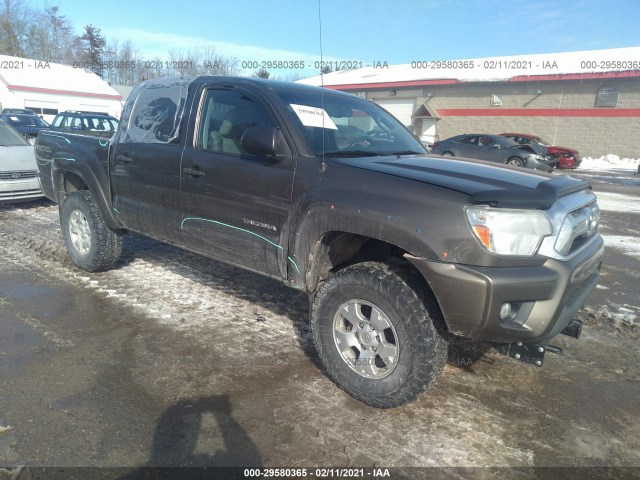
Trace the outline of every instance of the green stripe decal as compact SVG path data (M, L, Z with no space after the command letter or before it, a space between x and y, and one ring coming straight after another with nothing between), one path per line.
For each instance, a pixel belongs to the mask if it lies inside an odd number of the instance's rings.
M263 240L280 250L283 251L283 247L273 242L267 238L249 230L238 227L221 222L209 219L194 217L188 217L182 220L180 229L182 230L185 222L190 221L202 221L212 223L230 228L244 232L254 236ZM298 273L301 273L296 263L292 258L288 256L287 258L292 264Z
M115 208L113 206L112 211L114 212L118 215L118 219L122 224L124 227L128 228L125 222L122 220L120 212Z
M60 138L64 140L68 143L71 143L71 141L65 137L64 137L60 135L53 134L44 132L42 132L42 136L43 135L49 136L56 137Z

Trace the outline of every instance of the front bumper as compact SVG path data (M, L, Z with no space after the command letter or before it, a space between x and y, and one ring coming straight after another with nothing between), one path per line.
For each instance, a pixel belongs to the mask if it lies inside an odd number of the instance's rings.
M479 340L504 343L521 342L533 342L543 345L565 328L584 304L597 283L604 250L602 238L598 236L588 247L575 257L566 261L548 259L541 266L513 267L483 267L449 264L416 257L407 257L421 272L433 290L449 329L452 333ZM506 301L514 306L512 315L505 321L500 320L500 309Z
M7 202L11 202L34 199L44 197L37 178L27 178L29 179L15 180L0 180L0 203Z
M532 156L528 156L525 167L546 172L550 172L557 164L557 159L538 159Z

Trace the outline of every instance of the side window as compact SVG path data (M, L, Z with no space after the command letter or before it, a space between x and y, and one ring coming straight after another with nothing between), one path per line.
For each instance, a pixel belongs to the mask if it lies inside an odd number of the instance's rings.
M63 127L71 129L72 128L79 128L79 124L77 122L77 118L75 117L69 116L65 116L63 122Z
M134 104L129 121L127 131L123 142L144 143L168 143L179 136L179 126L187 92L187 84L172 83L165 85L152 85L142 89Z
M478 145L478 137L476 136L465 136L458 139L458 143L470 145Z
M480 139L480 145L482 146L489 147L497 144L497 142L492 138L488 136L482 136Z
M212 89L207 91L201 112L197 148L203 150L213 151L241 155L246 153L241 146L240 140L245 130L250 127L268 127L273 125L268 113L263 106L242 92Z
M57 116L54 120L53 124L51 125L54 127L60 127L62 123L62 121L64 117L62 116Z

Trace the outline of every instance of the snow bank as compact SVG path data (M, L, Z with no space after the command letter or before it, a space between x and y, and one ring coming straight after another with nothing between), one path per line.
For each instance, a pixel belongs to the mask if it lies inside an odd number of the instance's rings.
M633 159L631 158L621 158L614 154L608 154L597 158L587 157L583 157L578 170L614 170L637 171L640 163L640 158Z

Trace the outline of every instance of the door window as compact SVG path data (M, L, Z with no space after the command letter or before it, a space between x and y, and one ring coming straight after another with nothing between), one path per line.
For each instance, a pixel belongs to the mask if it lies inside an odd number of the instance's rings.
M183 83L169 83L165 85L154 85L142 89L136 99L130 116L124 143L168 143L179 137L179 128L187 92L187 85Z
M474 136L468 135L470 136L466 136L460 137L457 141L457 142L465 145L471 145L478 146L478 136Z
M198 135L197 149L239 155L246 154L241 144L241 138L246 129L252 127L270 127L274 126L269 114L263 106L242 92L226 90L208 90L203 104Z

